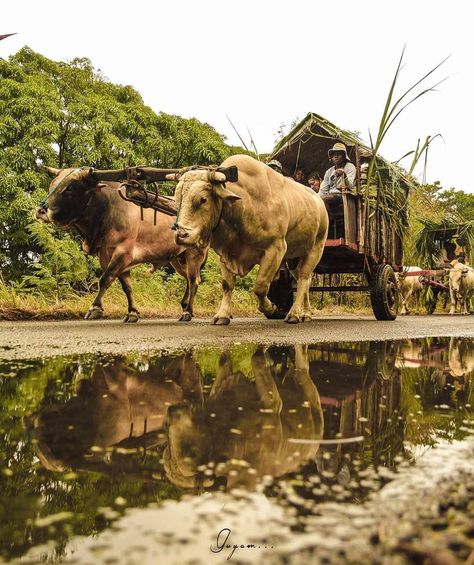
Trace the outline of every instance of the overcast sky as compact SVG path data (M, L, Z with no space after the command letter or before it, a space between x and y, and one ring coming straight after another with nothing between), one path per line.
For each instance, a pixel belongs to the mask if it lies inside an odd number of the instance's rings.
M197 1L171 0L167 2L103 0L20 2L10 0L2 5L0 33L18 32L15 36L0 42L0 56L6 58L26 45L49 58L66 61L76 57L87 57L113 82L131 85L140 92L145 102L155 110L196 118L212 125L233 144L240 143L226 118L228 114L247 143L249 129L260 152L271 152L280 123L289 123L311 111L321 114L342 128L358 132L368 142L368 130L376 132L387 94L403 45L407 45L405 64L399 84L399 93L449 54L451 58L426 85L448 76L437 92L428 94L405 111L383 143L380 153L394 161L416 146L417 138L442 133L444 140L434 140L429 153L427 180L474 193L473 149L472 145L474 92L473 85L474 35L468 1L404 0L390 3L373 0L326 2L293 0L289 1L242 0L238 2L205 0Z

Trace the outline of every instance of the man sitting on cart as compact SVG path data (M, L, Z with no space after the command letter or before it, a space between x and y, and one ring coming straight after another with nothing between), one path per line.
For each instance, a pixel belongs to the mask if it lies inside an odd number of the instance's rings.
M355 187L356 168L350 161L344 143L336 143L328 152L329 159L334 165L326 171L319 192L325 203L330 217L329 238L343 237L343 225L337 221L337 217L343 216L343 210L342 193Z
M329 159L334 165L326 171L320 190L320 196L331 194L340 195L342 192L353 188L355 183L356 171L356 167L351 163L347 153L344 143L336 143L328 152Z

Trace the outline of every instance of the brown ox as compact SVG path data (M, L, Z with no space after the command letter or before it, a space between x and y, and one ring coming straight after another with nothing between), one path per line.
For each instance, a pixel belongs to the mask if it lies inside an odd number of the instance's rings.
M140 317L133 299L130 270L133 266L143 263L150 263L156 268L169 264L188 281L182 303L183 312L180 321L190 321L193 315L193 302L200 279L200 270L207 256L207 249L190 249L175 243L171 228L174 218L160 212L156 212L156 226L153 210L143 209L143 221L138 207L123 200L117 191L119 184L98 182L91 167L61 170L48 168L49 173L54 176L48 197L37 210L36 215L39 220L52 223L63 229L75 228L84 239L83 250L90 254L97 254L103 273L99 282L99 292L86 315L85 319L100 319L103 314L102 300L105 293L115 279L119 279L128 302L128 313L123 321L136 322Z
M228 324L231 317L231 298L236 275L243 276L259 263L260 267L253 289L259 300L259 310L267 315L275 314L276 308L267 297L270 284L284 259L297 259L297 290L294 304L284 320L293 323L310 320L309 288L312 274L322 255L328 229L328 215L322 199L308 187L304 187L293 180L283 176L264 164L248 156L235 155L222 162L222 167L238 166L239 181L232 185L232 191L226 188L224 173L198 170L188 171L181 176L176 192L178 211L176 240L179 244L195 247L210 245L220 255L223 293L222 302L213 322L219 324Z
M229 490L235 487L245 487L253 489L266 474L277 477L297 470L316 456L324 430L324 418L319 393L309 373L307 346L296 345L295 350L295 364L283 378L275 378L268 355L261 347L257 348L251 359L254 381L233 367L232 358L228 351L221 355L217 375L208 398L203 406L186 404L171 406L168 410L167 443L163 455L166 474L171 482L184 488L193 488L225 483ZM214 472L201 472L208 465Z
M453 268L449 270L449 286L451 303L450 314L455 314L457 304L460 304L461 314L468 314L471 307L471 299L474 295L474 269L461 263L457 263Z

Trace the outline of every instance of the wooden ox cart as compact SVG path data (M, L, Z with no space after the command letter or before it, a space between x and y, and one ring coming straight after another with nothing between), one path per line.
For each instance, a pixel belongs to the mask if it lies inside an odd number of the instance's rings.
M311 291L369 291L374 316L379 320L395 320L400 300L394 272L402 270L403 234L406 224L407 195L411 184L399 169L379 156L374 157L371 150L363 144L354 134L341 130L320 116L310 113L276 146L270 157L282 162L283 174L292 176L299 167L307 174L316 171L322 177L331 164L328 158L328 150L337 142L345 143L350 159L357 169L356 186L353 190L343 193L343 216L330 218L330 229L322 258L315 271L316 275L329 275L329 284L311 286ZM293 283L287 265L283 264L277 277L272 284L269 297L280 308L280 317L290 308L293 300ZM360 273L362 281L357 285L331 285L332 274ZM367 179L369 166L372 174Z
M279 160L283 166L283 174L292 176L297 168L303 167L307 173L316 169L322 177L329 166L328 151L337 141L345 144L350 158L357 168L356 189L343 193L343 213L341 217L330 217L330 230L321 261L315 270L316 274L329 275L330 283L311 287L311 291L369 291L374 315L379 320L392 320L396 319L399 303L399 295L395 272L401 270L403 250L402 238L406 223L407 196L410 183L399 169L379 156L374 157L370 149L362 144L355 135L341 130L320 116L310 113L274 149L271 158ZM124 198L141 206L147 206L171 214L176 214L176 206L173 198L161 195L155 190L150 192L144 183L164 181L167 175L179 170L157 169L149 167L130 167L122 170L100 171L100 178L117 181L125 179L121 193ZM290 274L291 266L284 261L270 287L269 297L279 308L272 318L284 318L293 304L294 282ZM332 285L331 274L361 274L362 279L358 285ZM227 170L217 169L225 173L230 182L237 179L238 173L233 166ZM368 169L374 174L367 174Z

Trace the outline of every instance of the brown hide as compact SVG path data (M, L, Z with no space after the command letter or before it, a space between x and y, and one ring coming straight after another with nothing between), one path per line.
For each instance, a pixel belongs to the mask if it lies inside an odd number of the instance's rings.
M97 254L103 271L99 292L86 318L94 319L102 316L102 299L105 292L118 277L128 300L128 315L124 321L138 321L138 312L133 301L129 271L134 266L143 263L150 263L155 267L160 267L169 263L187 280L187 287L182 303L183 311L182 320L191 320L193 299L200 281L200 269L206 258L207 250L199 249L189 249L176 243L171 227L176 218L148 209L143 209L143 220L140 208L122 199L117 191L119 184L110 182L97 182L93 176L92 169L67 169L60 172L52 181L46 203L36 211L39 220L51 222L64 230L74 226L84 239L83 249L90 254Z
M201 372L190 354L184 354L172 360L164 369L159 365L152 366L145 371L141 371L117 359L113 364L97 365L90 379L80 381L76 397L71 398L66 405L46 406L28 420L35 442L37 455L45 467L52 470L60 470L73 466L83 467L85 463L102 463L106 452L95 448L109 449L124 446L137 448L145 445L149 448L163 442L165 438L163 430L169 406L185 401L192 405L202 403Z

